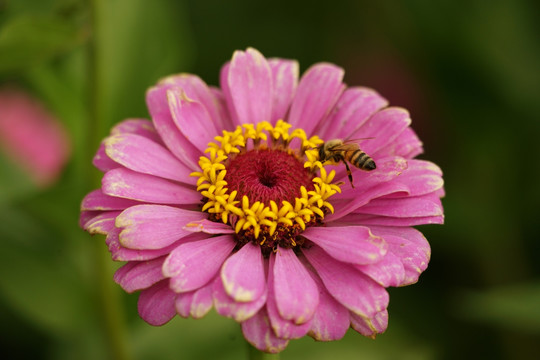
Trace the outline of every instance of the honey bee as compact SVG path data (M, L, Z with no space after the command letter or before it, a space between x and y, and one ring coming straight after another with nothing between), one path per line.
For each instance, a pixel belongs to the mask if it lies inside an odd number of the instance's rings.
M348 162L360 169L367 171L371 171L377 168L374 161L371 157L361 150L357 142L357 141L362 139L349 140L333 139L318 146L319 155L319 159L321 162L328 161L340 162L341 161L345 164L348 177L352 187L354 188L352 174L348 164Z

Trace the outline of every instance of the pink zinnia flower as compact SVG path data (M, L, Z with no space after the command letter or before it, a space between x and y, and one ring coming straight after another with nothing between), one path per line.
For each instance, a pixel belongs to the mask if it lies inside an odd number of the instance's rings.
M289 340L307 335L323 342L342 338L349 327L370 338L387 329L389 297L385 287L414 284L429 262L430 246L422 234L411 226L444 222L440 198L444 194L440 168L430 162L412 159L422 152L422 144L411 128L409 114L402 108L387 107L387 101L371 89L344 86L342 68L326 63L315 64L298 80L299 67L295 60L265 59L255 48L237 52L221 71L221 89L210 87L195 75L181 74L164 79L147 92L147 103L152 120L130 119L117 125L103 142L93 162L104 173L102 188L89 193L82 202L81 224L88 232L107 234L106 242L114 260L128 262L115 273L115 280L128 292L141 291L138 306L140 316L150 324L162 325L175 316L201 318L213 307L218 313L240 322L245 338L258 349L277 353L285 348ZM354 189L349 182L344 163L319 162L319 145L333 138L359 139L361 149L375 160L376 170L362 171L351 165Z
M40 186L47 186L56 180L67 161L70 154L70 147L68 135L61 123L35 99L22 91L4 87L0 92L0 148L19 166L28 173L35 183Z

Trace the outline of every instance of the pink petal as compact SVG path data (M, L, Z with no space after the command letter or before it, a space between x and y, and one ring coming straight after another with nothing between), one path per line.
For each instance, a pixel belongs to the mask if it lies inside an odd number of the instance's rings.
M137 205L129 208L123 211L116 219L116 226L123 229L120 235L120 242L122 246L134 249L159 249L167 246L191 233L183 229L184 225L192 221L201 220L205 215L199 212L185 210L167 206L157 205Z
M405 273L402 282L398 286L408 285L416 282L420 274L427 268L430 258L431 252L429 244L421 232L412 228L398 228L373 226L372 230L376 233L385 238L389 245L389 251L399 258L403 265Z
M138 205L142 204L140 202L128 199L113 197L104 194L101 189L96 189L85 196L81 204L81 211L92 210L123 210L131 206Z
M176 311L181 317L187 318L190 316L196 319L203 318L211 309L213 304L212 291L212 281L206 286L204 286L197 290L189 292L177 294L175 304Z
M341 181L345 183L345 186L342 186L342 192L334 195L332 201L344 199L349 200L357 197L368 189L380 184L381 183L390 181L395 179L403 173L408 168L408 160L401 157L392 157L377 159L377 169L369 172L360 170L353 167L352 169L353 177L353 182L358 185L354 188L351 187L345 171L345 166L341 165L336 169L336 181Z
M277 298L281 294L276 294L274 290L277 288L274 278L275 256L271 256L269 261L268 282L268 287L267 310L271 325L275 335L280 338L289 339L301 338L307 334L311 326L311 319L302 324L298 325L293 321L284 319L279 312L277 305Z
M157 326L163 325L169 321L174 317L175 313L174 301L176 294L168 288L168 280L163 280L149 288L142 291L139 297L138 304L138 310L139 314L143 320L152 325Z
M396 151L395 149L395 153L406 158L413 158L423 153L424 151L423 144L418 137L415 132L411 128L407 128L395 141Z
M85 225L88 222L94 218L102 213L102 211L81 211L79 218L79 226L82 228L86 230Z
M164 279L161 268L165 257L160 257L152 260L139 262L131 261L126 264L117 270L114 275L114 279L126 292L130 293L147 288Z
M422 233L418 230L413 228L407 227L399 227L377 226L371 226L372 231L377 234L384 237L390 235L403 238L405 240L412 243L415 246L419 248L422 252L429 253L430 251L430 246L428 242Z
M379 198L371 200L369 203L355 210L356 213L379 215L402 218L411 217L442 216L443 212L442 206L437 196L432 196L427 195L423 196L417 197L393 198Z
M311 273L312 277L317 284L319 289L319 295L320 301L312 319L309 335L317 341L332 341L341 339L346 333L350 325L349 312L345 307L340 304L329 294L321 281L316 274Z
M250 302L240 302L236 301L227 294L223 286L223 281L219 278L213 283L213 296L217 313L223 316L231 318L238 322L242 322L248 319L254 315L266 304L267 296L267 292L265 291L262 296L255 300Z
M250 302L255 300L262 296L266 289L265 275L264 272L263 260L260 247L251 243L248 243L226 260L221 271L221 278L227 294L237 301L242 302Z
M195 291L189 291L191 292L180 293L176 295L175 302L175 306L177 314L184 318L188 318L190 317L191 307L193 302L194 294L195 296Z
M395 226L401 227L408 226L414 226L428 224L440 224L444 223L444 216L409 217L400 218L367 214L351 213L335 221L335 225L358 224L366 225Z
M103 141L100 145L96 154L93 158L92 163L96 168L103 172L106 172L113 169L121 167L122 166L111 159L110 159L106 153L104 144Z
M324 134L325 139L341 138L342 139L350 138L351 134L366 122L370 116L388 104L387 100L381 97L378 93L371 89L360 87L347 88L344 92L343 92L328 118L322 122L318 130L319 133Z
M261 121L270 121L272 101L272 73L267 61L260 52L252 48L248 48L245 52L241 51L236 51L233 56L228 73L226 84L222 84L222 88L228 92L232 101L229 104L229 108L233 108L238 118L239 123L251 123L255 124Z
M312 241L323 249L334 258L340 261L355 264L371 264L380 261L385 255L387 251L387 245L381 237L374 236L367 227L357 226L349 226L345 227L311 227L305 230L302 235Z
M409 196L419 196L434 192L442 188L444 184L442 177L442 172L438 166L428 161L412 159L408 161L409 166L397 180L401 183L406 184L409 190L408 192Z
M270 353L278 353L286 348L288 340L281 339L275 336L270 326L269 319L266 311L263 309L258 313L242 323L242 331L245 339L257 349Z
M365 265L357 265L356 268L360 270L365 274L384 287L395 286L400 286L403 282L405 278L405 270L400 258L396 256L393 252L389 251L388 252L383 259L376 263Z
M106 212L102 212L84 221L82 228L91 234L103 234L105 235L115 229L115 221L116 217L120 214L120 211L110 211Z
M372 139L368 139L361 142L361 149L376 160L380 157L376 152L389 145L410 125L411 121L409 114L405 109L394 107L390 107L378 112L371 117L367 122L351 135L351 138L363 138L372 137Z
M293 321L297 324L302 324L311 319L319 303L319 291L317 286L302 263L298 260L297 256L292 249L279 248L278 253L270 255L275 257L274 269L274 293L277 294L276 299L276 304L280 314L284 319Z
M102 190L106 195L152 203L167 204L195 204L200 202L201 195L191 187L186 186L157 177L132 171L124 168L119 168L108 171L102 179Z
M150 260L168 254L178 246L183 243L205 239L209 237L209 235L202 233L197 233L186 236L168 246L158 249L144 250L132 249L124 247L120 244L119 236L121 229L116 228L107 234L106 243L111 254L113 260L118 261L139 261Z
M408 189L407 185L394 181L386 182L367 188L364 188L357 192L355 197L345 198L338 198L331 202L336 210L334 213L325 218L327 222L334 221L352 212L363 212L362 209L370 203L384 196L398 194L407 194Z
M374 317L370 318L365 318L357 315L353 313L350 314L351 326L356 331L365 336L370 337L374 339L376 335L382 333L386 330L388 323L388 313L386 309L382 311L377 313Z
M213 124L220 124L221 120L218 101L208 85L200 78L198 76L184 73L184 74L173 75L162 80L159 84L167 86L171 88L178 88L182 90L188 98L192 99L201 104L202 104L209 115ZM221 130L224 127L220 127Z
M111 131L111 135L126 134L133 134L145 137L146 138L161 145L163 144L162 140L154 127L151 121L144 119L126 119L113 127Z
M432 174L441 176L444 174L443 173L439 166L429 161L416 159L410 159L408 160L410 171L412 172L420 174Z
M365 171L357 171L353 173L355 183L363 185L354 188L346 186L342 190L341 194L337 194L332 197L332 204L335 210L334 214L329 214L326 218L327 221L334 221L348 214L358 208L366 204L373 199L386 195L398 192L402 192L407 195L408 190L407 186L393 180L399 177L407 167L407 160L399 157L385 158L378 162L377 169L369 172ZM348 179L343 179L342 181L348 182Z
M175 123L185 137L203 154L209 144L218 133L211 118L204 105L188 97L182 89L169 89L167 93L170 109Z
M418 137L413 130L408 126L404 131L399 134L398 137L377 152L377 157L390 156L401 156L405 158L410 159L424 152L423 151L422 143Z
M274 124L280 119L285 119L286 115L295 93L297 87L299 74L299 66L298 62L294 60L278 59L269 59L268 62L270 66L272 74L273 81L272 114L270 119L272 124Z
M208 283L217 273L235 246L235 242L231 235L223 235L180 245L170 253L163 266L163 271L164 275L171 278L171 289L177 292L185 292L197 289Z
M220 222L216 222L207 220L207 219L191 222L185 225L184 228L186 231L195 232L202 232L210 234L230 234L234 233L233 228L229 225L224 224Z
M312 66L305 72L301 79L295 96L291 105L288 121L295 128L303 128L309 137L315 128L319 123L331 109L334 105L344 88L342 81L344 74L343 69L331 64L321 63Z
M298 339L304 337L311 330L313 318L302 324L298 325L293 322L295 321L286 320L281 317L277 308L275 299L276 295L273 295L267 299L267 310L271 325L275 335L280 338L285 339Z
M161 86L157 86L148 90L146 96L147 105L155 127L163 141L172 153L189 168L196 172L199 169L198 164L199 157L201 153L179 130L173 119L168 102L167 93L167 87Z
M211 281L210 283L202 287L195 291L191 305L190 314L193 318L198 319L203 318L211 309L213 305L213 295L212 286L213 282Z
M142 136L133 134L120 134L111 136L104 140L106 154L113 160L131 170L142 173L187 183L196 184L196 179L190 176L192 171L185 165L174 157L167 149L157 143Z
M352 267L352 265L341 263L327 255L324 251L316 246L302 252L317 272L328 291L334 298L351 311L363 317L372 317L378 312L386 309L389 301L389 296L385 289L368 277Z
M234 106L232 98L231 90L228 83L229 73L231 64L228 62L223 65L223 66L220 72L220 82L221 88L227 111L230 117L230 121L232 126L233 127L240 123L238 119L238 115Z
M216 122L216 126L221 134L221 130L232 130L236 126L234 126L227 108L227 102L223 93L220 89L214 87L210 87L210 90L215 98L216 104L215 102L218 113L219 121Z

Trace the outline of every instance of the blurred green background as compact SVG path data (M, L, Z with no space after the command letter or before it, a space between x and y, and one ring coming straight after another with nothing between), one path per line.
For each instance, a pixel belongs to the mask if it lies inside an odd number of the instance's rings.
M330 61L345 68L347 84L373 87L393 104L410 109L414 128L426 146L422 157L438 163L444 171L446 225L420 227L432 245L432 263L416 285L391 291L389 330L374 341L350 331L342 342L316 343L309 338L293 341L281 355L282 359L453 359L457 358L530 359L540 355L540 234L539 227L540 180L540 2L531 0L455 1L287 1L259 2L244 0L155 0L0 0L0 86L15 86L38 98L67 128L72 148L71 158L58 180L47 188L36 186L9 156L0 154L0 349L10 359L117 359L113 344L124 341L133 359L245 359L247 352L237 324L212 313L201 321L177 318L159 329L142 322L136 312L137 294L127 295L111 280L114 269L120 265L110 261L102 236L90 237L77 227L80 200L99 183L99 173L89 165L94 152L112 125L128 117L148 117L144 100L145 90L163 76L179 72L197 73L209 84L218 85L218 71L234 50L254 46L266 56L299 59L302 71L315 62Z

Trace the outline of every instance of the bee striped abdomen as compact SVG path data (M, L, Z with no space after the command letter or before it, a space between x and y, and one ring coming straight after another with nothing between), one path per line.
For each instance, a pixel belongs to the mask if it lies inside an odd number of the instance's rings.
M354 187L352 173L348 164L349 162L354 166L368 172L377 168L373 159L359 148L359 145L353 140L344 141L340 139L332 139L318 146L319 159L321 162L332 161L336 163L341 162L345 165L348 177L353 189Z
M344 157L349 160L349 162L358 168L368 171L373 170L377 167L376 166L374 160L368 155L360 149L357 149L353 151L347 151Z

